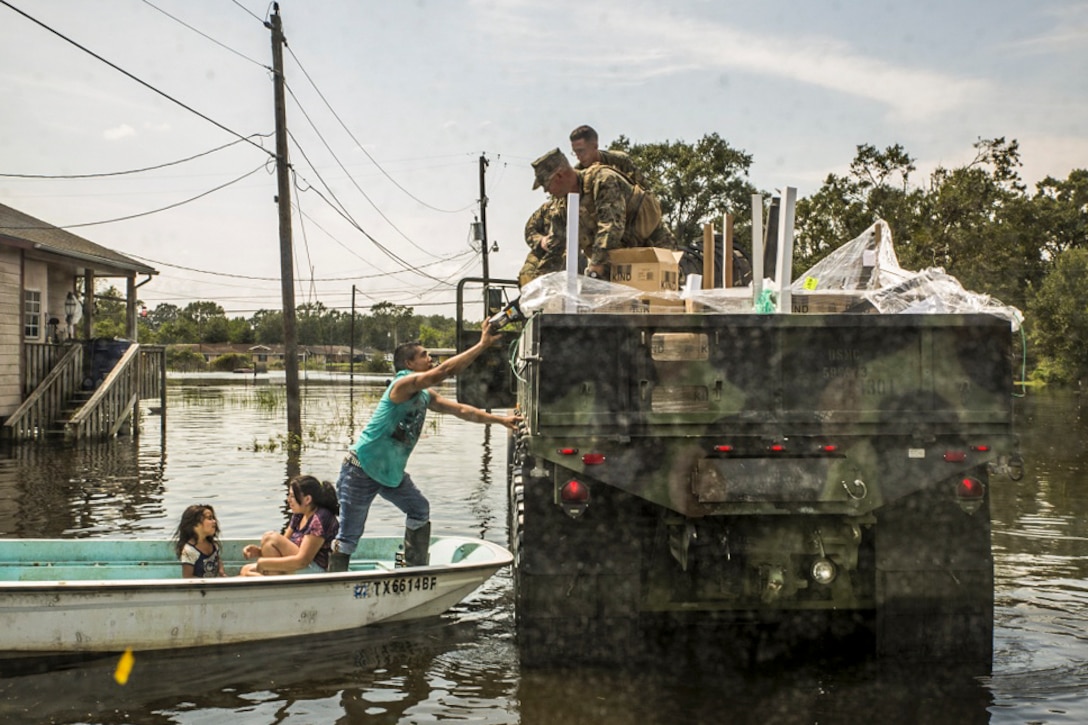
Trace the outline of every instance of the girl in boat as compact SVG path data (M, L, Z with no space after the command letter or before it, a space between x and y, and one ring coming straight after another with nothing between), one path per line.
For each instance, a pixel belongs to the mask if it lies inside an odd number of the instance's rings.
M212 505L194 504L186 508L174 536L175 550L182 566L182 575L186 578L205 578L226 576L223 566L220 548L217 537L219 533L218 521Z
M287 503L292 515L283 533L268 531L262 537L259 545L247 545L243 550L244 557L255 561L242 567L240 574L247 576L270 574L326 572L328 565L331 544L339 530L339 505L335 489L331 483L321 481L310 475L298 475L288 481Z

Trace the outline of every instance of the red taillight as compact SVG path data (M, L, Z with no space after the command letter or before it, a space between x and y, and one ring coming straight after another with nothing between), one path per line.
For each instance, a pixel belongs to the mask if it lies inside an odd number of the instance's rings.
M556 450L559 455L570 456L578 454L579 450L576 448L560 448Z
M724 453L734 452L734 446L727 444L721 444L719 445L715 445L713 449L715 452Z
M587 453L582 456L582 462L586 465L598 465L605 462L605 458L604 454L598 453Z
M825 444L819 447L819 451L826 454L837 452L838 446L834 444Z
M969 477L964 477L958 482L956 490L957 496L961 499L979 499L983 497L985 492L985 487L983 483L977 479Z
M560 489L560 497L562 502L572 504L580 504L585 503L589 500L590 494L588 486L572 478Z
M949 450L944 453L943 458L946 462L959 463L966 461L966 452L961 450Z
M972 450L979 452L989 452L991 449L989 445L981 444L972 446Z
M777 443L770 445L768 450L771 452L777 453L786 452L786 446L780 443Z

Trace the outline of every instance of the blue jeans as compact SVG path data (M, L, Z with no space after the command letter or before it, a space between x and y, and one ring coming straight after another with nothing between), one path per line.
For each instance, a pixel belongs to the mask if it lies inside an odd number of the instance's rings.
M416 530L429 522L429 503L406 472L398 487L388 487L372 479L360 468L346 460L342 465L336 487L340 507L339 522L340 526L334 548L348 555L353 553L363 532L370 507L376 495L380 495L406 514L406 529Z

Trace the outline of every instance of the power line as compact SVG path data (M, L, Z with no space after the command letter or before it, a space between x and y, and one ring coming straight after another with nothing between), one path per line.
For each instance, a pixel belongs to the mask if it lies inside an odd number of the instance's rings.
M239 139L204 152L181 159L157 165L135 169L111 172L106 172L86 174L52 175L0 173L0 177L32 179L50 179L54 180L71 179L103 178L128 175L157 170L177 165L200 158L225 149L240 143L247 139ZM249 138L260 137L265 139L273 134L252 134Z
M214 271L175 264L150 258L130 252L121 252L132 258L159 267L165 267L215 277L266 282L281 282L280 277L267 277ZM361 274L337 277L315 277L314 282L347 282L365 279L372 279L383 278L405 273L412 270L403 270L399 272L389 272L378 270L373 274ZM471 252L465 252L456 256L430 263L420 266L431 266L455 260L464 255L471 254ZM307 216L313 224L313 218Z
M249 138L218 122L148 83L63 34L12 5L8 0L0 0L0 4L4 5L44 29L107 65L159 95L232 135L251 144L275 159L275 154L254 142Z
M255 14L236 0L232 0L233 3L256 20L264 25L267 25L266 21ZM271 8L271 2L269 6Z
M354 186L388 224L416 249L432 256L438 256L422 248L402 231L373 201L359 185L332 149L294 93L290 86L285 84L289 93L299 109L327 150ZM303 153L304 158L317 175L318 171ZM298 147L298 143L293 134L289 134L292 140Z
M304 75L333 116L352 140L382 174L400 190L418 203L434 211L442 213L459 213L472 207L475 202L463 208L454 210L442 209L429 204L420 199L405 188L388 173L355 137L350 130L331 105L289 46L288 53L297 64Z
M152 3L148 0L142 0L145 4L185 27L224 49L266 70L271 71L271 68L267 65L249 57L237 50L228 46L185 22Z
M366 237L384 254L401 265L404 269L413 271L420 275L440 282L444 281L425 272L419 267L414 266L383 245L352 218L313 164L306 156L305 152L295 139L291 136L297 148L323 185L328 190L329 194L336 203L334 204L317 188L307 183L309 190L318 195L326 204Z
M69 229L87 227L113 223L148 216L182 206L192 202L237 183L265 168L265 163L237 178L188 199L156 209L126 216L99 221L65 225L31 226L18 226L9 228L22 229L48 229L52 228Z

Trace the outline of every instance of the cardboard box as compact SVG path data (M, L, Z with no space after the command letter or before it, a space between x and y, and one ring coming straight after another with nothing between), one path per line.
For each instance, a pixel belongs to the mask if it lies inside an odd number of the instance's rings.
M647 292L655 292L663 290L678 291L679 270L676 257L671 250L654 247L638 247L615 250L609 253L608 259L611 271L610 278L611 283L626 285Z
M638 297L604 304L594 308L594 313L643 314L678 314L684 312L685 300L675 299L669 299L647 296Z
M796 314L827 313L871 313L876 311L871 304L865 299L863 293L835 292L812 292L803 294L793 293L791 297L791 311Z

